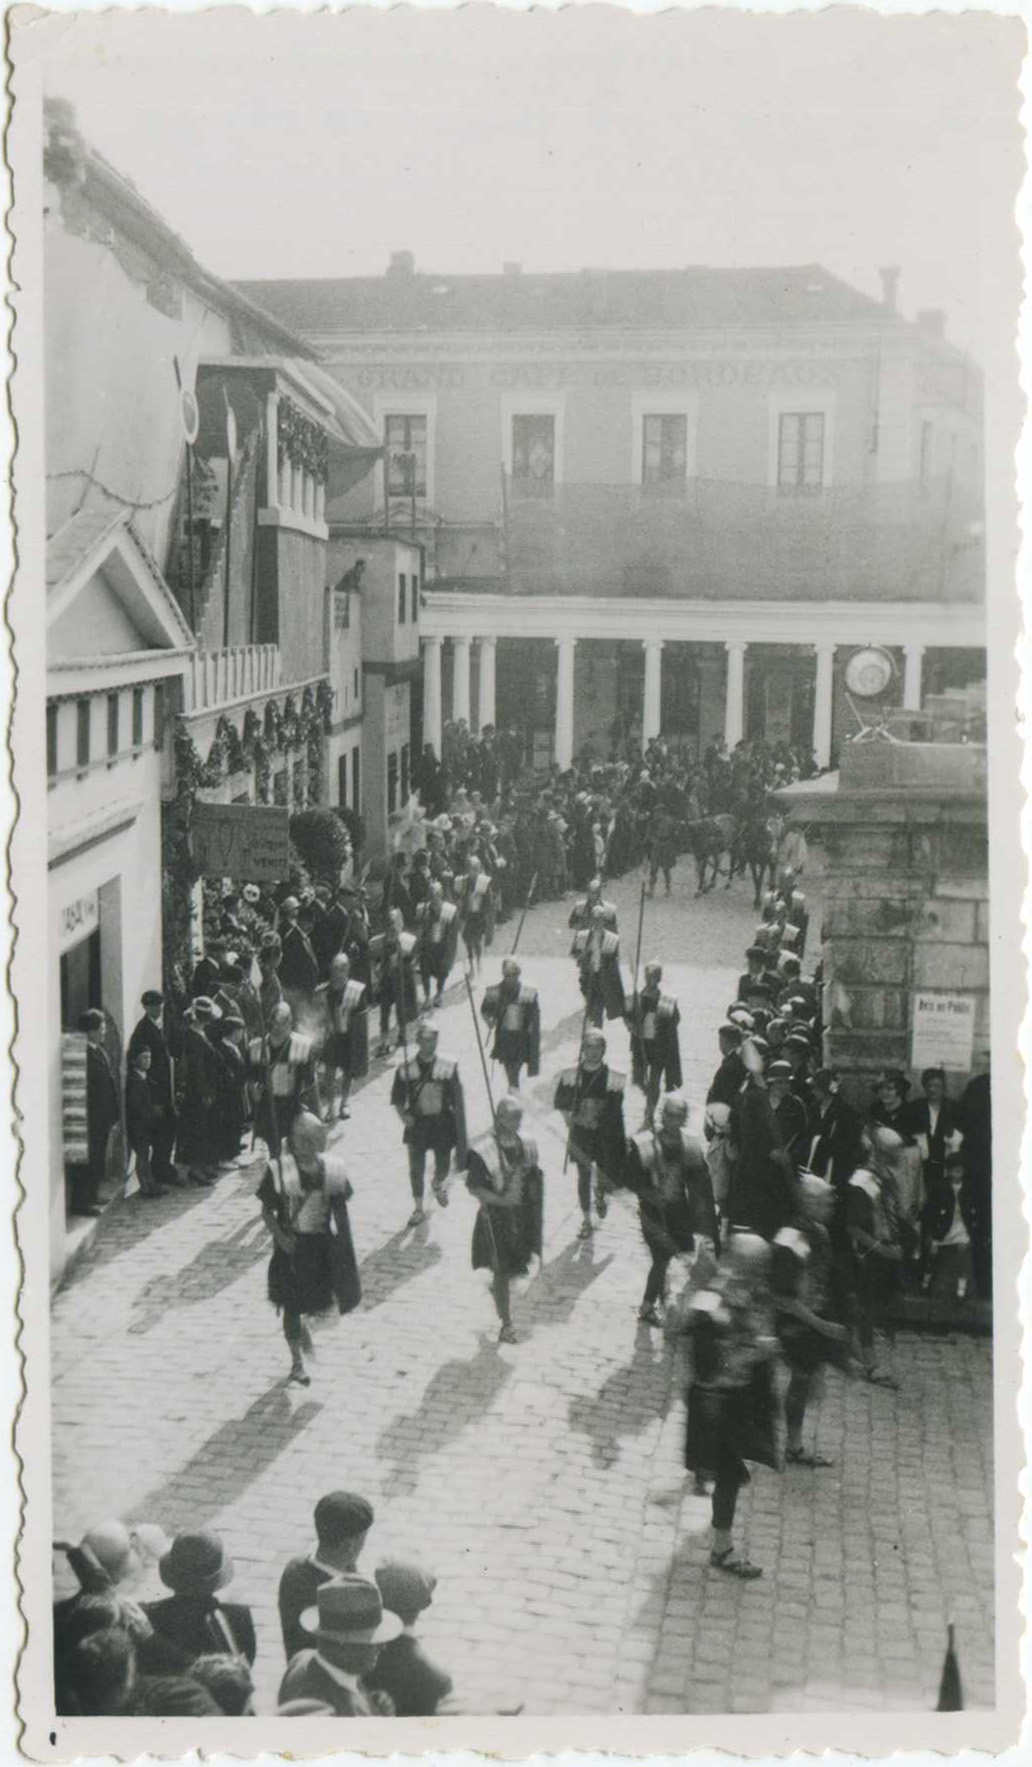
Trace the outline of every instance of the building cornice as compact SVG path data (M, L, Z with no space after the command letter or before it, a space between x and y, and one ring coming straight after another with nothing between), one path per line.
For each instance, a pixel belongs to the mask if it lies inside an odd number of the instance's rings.
M739 601L504 595L431 590L426 596L421 621L422 637L459 638L495 637L588 640L660 641L827 645L914 645L979 649L987 644L986 610L981 605L889 602Z

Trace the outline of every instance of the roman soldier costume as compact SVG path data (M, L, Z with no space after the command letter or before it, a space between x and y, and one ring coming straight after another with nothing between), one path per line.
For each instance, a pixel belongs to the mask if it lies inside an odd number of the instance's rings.
M432 982L436 993L436 1004L440 1004L445 986L456 957L459 927L459 911L454 904L434 895L420 905L416 912L416 936L418 947L418 962L425 995L429 1002Z
M604 1018L613 1019L626 1016L626 1002L620 968L619 935L599 925L576 932L570 952L578 966L580 987L586 1002L588 1021L598 1027Z
M660 1090L677 1091L683 1083L678 1031L680 1022L679 1008L673 997L662 992L658 982L653 986L647 985L633 996L627 1017L631 1032L632 1081L646 1096L646 1126L651 1123Z
M652 1261L639 1316L648 1323L659 1324L656 1308L665 1298L668 1266L674 1257L693 1252L697 1236L710 1241L715 1250L719 1244L719 1230L709 1170L701 1146L681 1128L673 1142L648 1129L628 1141L624 1182L637 1196L641 1230Z
M602 896L600 883L589 887L587 895L576 902L569 917L569 926L571 930L578 931L590 928L593 909L597 907L603 911L603 926L615 932L618 928L618 914L616 906Z
M625 1077L608 1066L603 1059L596 1067L585 1066L583 1058L579 1065L564 1070L560 1077L553 1106L566 1116L569 1134L568 1149L578 1173L578 1199L584 1219L580 1237L588 1237L592 1230L590 1217L592 1168L596 1171L596 1209L601 1219L607 1212L606 1191L620 1182L625 1154L625 1133L623 1111Z
M315 1073L315 1044L313 1038L293 1030L276 1042L271 1034L250 1043L249 1056L257 1099L256 1126L272 1154L278 1153L283 1139L288 1135L297 1116L304 1110L318 1114L318 1098Z
M491 1051L492 1059L503 1065L510 1086L518 1090L521 1067L526 1066L529 1077L535 1078L540 1070L540 1006L537 990L522 982L517 969L515 976L503 976L502 982L486 989L481 1009L483 1018L495 1028Z
M310 1344L303 1318L328 1313L335 1305L341 1314L353 1310L361 1301L361 1283L346 1204L353 1193L342 1160L319 1153L306 1171L290 1156L266 1168L257 1192L265 1220L276 1240L268 1272L268 1300L283 1314L284 1332L293 1357L292 1379L309 1385L301 1351Z
M369 949L373 972L373 989L379 1006L380 1054L387 1051L391 1009L395 1009L400 1035L417 1012L415 961L417 943L415 934L401 929L392 918L384 932L372 937Z
M316 989L313 1002L317 1017L322 1057L332 1077L338 1071L342 1074L344 1085L341 1107L342 1114L351 1082L368 1074L369 1061L368 1022L365 984L350 977L342 988L335 987L332 980L323 983Z
M512 1278L527 1274L532 1256L543 1257L543 1180L535 1141L518 1134L503 1144L493 1131L469 1150L467 1186L479 1207L473 1230L471 1254L473 1269L487 1268L492 1271L492 1291L499 1316L503 1342L514 1338L509 1312L509 1285Z

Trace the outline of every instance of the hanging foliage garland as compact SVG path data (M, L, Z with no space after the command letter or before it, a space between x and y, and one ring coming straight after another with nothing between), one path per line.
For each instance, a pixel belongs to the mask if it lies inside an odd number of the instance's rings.
M311 475L319 484L325 484L328 477L328 439L324 430L287 397L281 394L278 402L277 435L278 462L281 469L285 462Z

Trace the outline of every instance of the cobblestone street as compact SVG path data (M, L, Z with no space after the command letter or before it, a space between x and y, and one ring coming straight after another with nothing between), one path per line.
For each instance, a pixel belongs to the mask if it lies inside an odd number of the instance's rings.
M346 1486L367 1494L377 1512L363 1567L390 1553L418 1555L440 1578L423 1634L476 1712L522 1702L527 1713L632 1711L707 1712L934 1706L948 1614L954 1615L967 1704L992 1703L991 1347L975 1337L900 1338L898 1394L830 1379L815 1423L834 1470L757 1471L741 1508L745 1541L766 1575L744 1587L707 1567L709 1503L684 1492L681 1398L663 1335L636 1322L647 1263L632 1202L620 1196L591 1243L578 1242L574 1172L564 1175L562 1122L550 1109L557 1071L574 1057L581 1018L567 947L569 901L532 911L521 944L525 976L542 991L542 1076L527 1087L528 1114L542 1151L546 1185L544 1267L524 1283L514 1312L521 1343L502 1347L484 1277L469 1267L474 1205L456 1178L446 1212L431 1201L425 1226L406 1229L410 1200L398 1122L388 1104L392 1065L377 1064L337 1139L356 1189L350 1215L362 1265L363 1309L320 1330L311 1388L287 1386L287 1350L265 1290L269 1245L254 1196L258 1168L222 1177L214 1191L115 1203L53 1304L54 1529L67 1538L109 1513L222 1532L237 1567L230 1597L252 1604L258 1629L258 1710L272 1706L284 1664L275 1606L278 1577L286 1558L311 1546L311 1507L324 1490ZM695 902L682 864L673 901L650 904L643 956L658 955L681 1006L685 1088L696 1128L715 1059L715 1028L731 995L754 918L744 886ZM489 1120L465 990L453 985L439 1018L442 1052L460 1057L473 1132ZM625 974L633 961L637 884L633 878L610 889L620 904ZM482 981L494 980L516 927L502 926ZM629 1066L624 1027L610 1036L610 1060ZM627 1127L637 1128L641 1100L630 1097Z

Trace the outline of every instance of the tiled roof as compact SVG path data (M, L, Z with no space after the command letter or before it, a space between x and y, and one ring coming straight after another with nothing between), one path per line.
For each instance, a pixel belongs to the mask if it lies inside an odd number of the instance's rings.
M555 330L601 326L652 329L739 326L784 326L859 322L898 326L905 323L898 315L816 265L739 269L704 267L647 271L590 271L542 274L446 275L396 271L377 277L296 281L281 280L247 281L234 286L303 335L379 331L412 332Z

